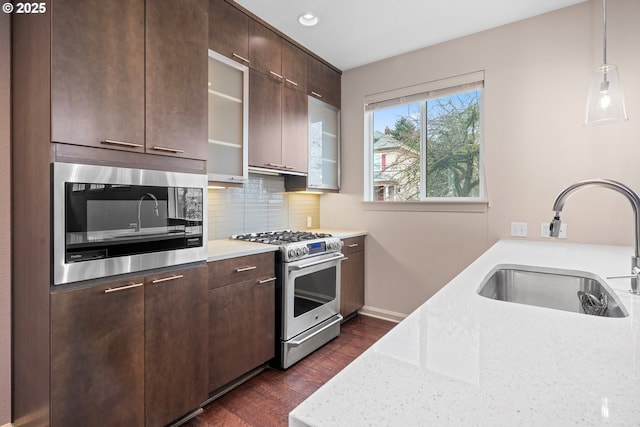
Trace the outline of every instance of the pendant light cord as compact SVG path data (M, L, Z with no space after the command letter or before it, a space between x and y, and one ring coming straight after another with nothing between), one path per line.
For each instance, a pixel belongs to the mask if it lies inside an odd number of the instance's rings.
M603 64L607 65L607 0L603 0Z

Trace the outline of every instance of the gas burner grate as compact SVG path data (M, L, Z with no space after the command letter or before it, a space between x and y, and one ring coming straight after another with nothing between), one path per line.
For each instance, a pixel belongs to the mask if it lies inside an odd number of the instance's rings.
M278 231L254 233L235 235L231 237L233 239L268 244L281 245L309 240L332 237L331 235L326 233L319 233L300 231L282 230L284 231Z

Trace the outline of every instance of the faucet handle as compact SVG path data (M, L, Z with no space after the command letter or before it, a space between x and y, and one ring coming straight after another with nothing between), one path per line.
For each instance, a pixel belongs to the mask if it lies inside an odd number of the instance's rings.
M607 277L607 279L621 279L636 278L640 278L640 268L638 267L633 267L632 272L630 275L610 276Z

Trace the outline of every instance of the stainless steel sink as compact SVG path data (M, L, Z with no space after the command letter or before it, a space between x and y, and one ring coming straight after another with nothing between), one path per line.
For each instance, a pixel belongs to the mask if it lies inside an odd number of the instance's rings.
M584 303L585 293L597 299L606 301L606 309L597 311L599 315L606 317L627 317L628 313L615 293L598 277L590 273L574 271L519 265L498 265L484 279L478 290L478 294L484 297L496 300L561 310L578 313L594 314Z

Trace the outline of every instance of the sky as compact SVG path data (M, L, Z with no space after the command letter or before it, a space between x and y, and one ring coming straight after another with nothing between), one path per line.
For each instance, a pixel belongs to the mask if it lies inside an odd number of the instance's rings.
M420 112L420 103L415 103L413 104L407 104L395 107L375 111L374 120L374 131L378 131L383 132L387 126L391 129L393 129L398 118L412 113L419 114Z
M374 116L374 131L378 131L383 132L387 126L391 129L395 128L395 123L400 117L410 115L420 115L420 109L421 103L405 104L384 109L376 110ZM437 115L440 108L438 104L446 104L451 100L457 106L468 104L472 98L478 97L480 92L476 90L465 92L437 98L438 102L433 102L435 99L430 99L428 103L428 116L433 118L433 114Z

